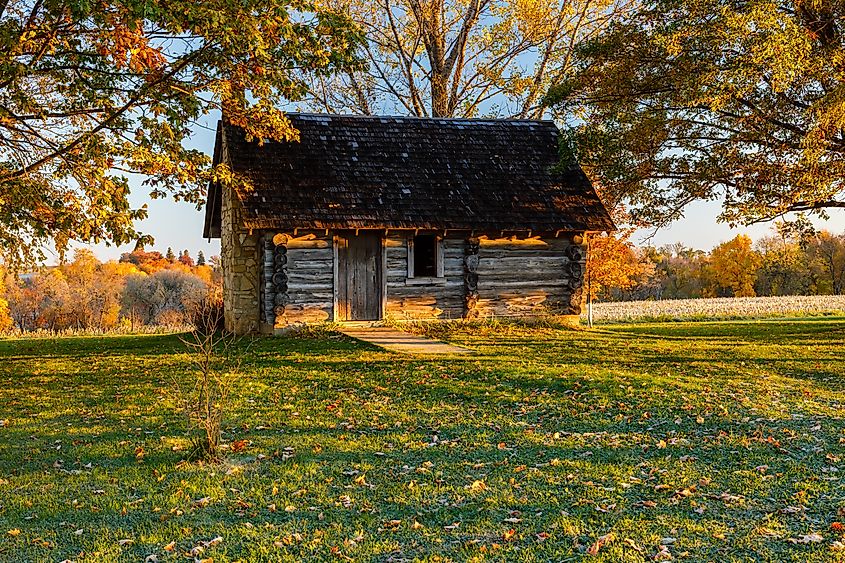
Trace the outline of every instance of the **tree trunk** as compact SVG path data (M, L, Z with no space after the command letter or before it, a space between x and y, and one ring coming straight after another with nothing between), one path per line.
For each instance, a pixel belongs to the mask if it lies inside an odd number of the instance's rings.
M432 102L431 113L432 117L451 117L451 113L449 107L449 97L447 84L448 80L444 77L432 73L431 84L431 104Z

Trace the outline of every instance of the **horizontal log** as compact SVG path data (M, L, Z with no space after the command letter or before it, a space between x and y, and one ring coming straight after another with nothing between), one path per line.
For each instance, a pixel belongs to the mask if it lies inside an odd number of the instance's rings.
M291 250L318 249L327 249L331 250L332 246L332 241L329 239L292 239L285 245L290 253Z
M331 273L333 270L333 259L329 257L325 259L308 259L296 258L288 260L288 270L310 270Z
M555 290L555 288L568 287L568 281L565 279L552 279L543 281L542 285L538 284L535 280L525 278L518 280L504 282L499 279L484 278L483 276L479 276L479 290L502 292L514 290L541 291Z
M288 293L297 292L309 292L332 291L333 287L331 280L316 282L309 282L298 280L288 281Z

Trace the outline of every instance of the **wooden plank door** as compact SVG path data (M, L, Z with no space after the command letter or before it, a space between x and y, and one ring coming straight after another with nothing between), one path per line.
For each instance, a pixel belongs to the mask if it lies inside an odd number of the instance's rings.
M338 320L377 320L381 319L382 297L382 241L379 233L360 233L358 234L343 234L338 236L337 280L338 284L337 291Z

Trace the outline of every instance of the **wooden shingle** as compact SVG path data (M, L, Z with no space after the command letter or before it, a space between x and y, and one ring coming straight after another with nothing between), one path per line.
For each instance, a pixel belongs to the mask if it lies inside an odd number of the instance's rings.
M361 228L460 229L482 231L530 230L535 231L613 231L613 223L586 176L577 165L559 170L558 129L551 121L442 119L287 114L300 133L301 142L247 142L243 130L229 125L220 126L215 154L218 158L223 136L232 170L248 177L255 191L239 195L244 209L244 227L252 229L336 229ZM205 236L219 236L220 187L212 185L206 210Z

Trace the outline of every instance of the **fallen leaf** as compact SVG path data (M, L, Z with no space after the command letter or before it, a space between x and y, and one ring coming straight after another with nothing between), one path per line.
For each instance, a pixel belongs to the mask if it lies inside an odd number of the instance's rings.
M244 439L238 439L240 440L235 440L231 443L230 448L233 453L238 453L242 452L246 450L248 445L248 441Z
M823 536L818 533L811 533L809 534L798 537L800 538L792 538L788 539L789 543L800 544L818 543L823 541Z
M661 545L657 552L652 558L652 560L657 561L663 561L672 560L673 558L669 549L667 545Z
M476 480L468 487L470 491L475 492L480 492L485 490L488 488L485 482L481 480Z
M611 532L601 536L588 548L587 553L591 555L596 555L602 547L614 540L614 534Z

